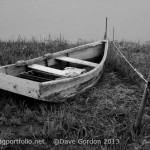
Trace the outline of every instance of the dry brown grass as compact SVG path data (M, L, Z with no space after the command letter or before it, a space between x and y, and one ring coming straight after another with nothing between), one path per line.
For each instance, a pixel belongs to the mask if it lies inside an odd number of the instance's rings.
M138 77L123 60L111 46L110 48L105 71L100 81L97 85L87 92L77 96L73 99L67 101L61 104L51 103L52 104L38 102L24 97L12 94L8 94L8 92L0 91L1 102L0 111L0 140L9 139L25 139L25 138L34 140L37 139L44 139L45 144L39 145L1 145L2 149L47 149L58 150L56 149L67 150L73 149L92 150L125 150L129 149L138 150L148 150L150 146L149 141L150 133L150 129L149 125L150 121L149 116L149 110L147 107L142 124L142 131L140 135L131 139L132 125L134 123L138 110L143 90L139 86L142 82ZM46 45L41 42L32 41L28 42L24 41L12 42L0 42L0 56L5 58L1 59L1 64L5 65L6 64L12 63L19 59L28 59L48 52L61 50L69 47L73 47L73 44L69 44L61 40L51 41ZM149 54L148 47L135 43L125 42L122 47L120 47L129 60L134 65L147 77L147 72L149 65ZM119 139L119 144L104 144L100 145L84 144L64 144L55 146L53 142L54 139L68 139L77 141L79 139L84 139L88 140L95 139L104 141L104 139ZM122 45L121 41L118 45ZM12 55L8 56L8 52ZM25 49L22 49L25 44Z

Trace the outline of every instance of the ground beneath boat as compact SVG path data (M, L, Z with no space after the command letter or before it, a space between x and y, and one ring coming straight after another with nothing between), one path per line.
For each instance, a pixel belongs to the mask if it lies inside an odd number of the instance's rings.
M149 149L150 147L148 140L150 137L150 125L149 127L150 119L150 112L148 107L146 108L146 112L143 119L142 129L141 134L137 137L131 137L132 129L131 127L135 120L143 92L138 86L131 83L116 72L109 72L105 71L102 78L97 85L87 92L81 95L77 95L76 98L61 104L39 103L35 105L31 106L25 102L19 104L12 99L18 99L17 97L9 98L4 95L2 101L0 115L1 113L0 122L0 143L1 149L33 149L31 150L37 149L41 150L48 149L56 150L57 149L66 150L75 149L73 150L80 149L84 150L88 149L97 150L104 149L118 149L122 150L126 149L134 149L141 150L145 148ZM32 143L20 144L10 144L6 145L6 139L9 140L27 140ZM37 140L38 140L38 144L33 143Z

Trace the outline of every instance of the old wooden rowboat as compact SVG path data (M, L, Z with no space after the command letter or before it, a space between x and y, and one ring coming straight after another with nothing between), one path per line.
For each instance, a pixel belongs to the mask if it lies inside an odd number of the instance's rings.
M78 93L80 93L93 86L100 79L103 69L107 54L108 46L108 40L103 40L69 49L51 54L48 54L41 57L25 61L19 61L15 64L0 67L0 89L6 90L15 93L36 99L52 102L61 102L68 98L75 96Z

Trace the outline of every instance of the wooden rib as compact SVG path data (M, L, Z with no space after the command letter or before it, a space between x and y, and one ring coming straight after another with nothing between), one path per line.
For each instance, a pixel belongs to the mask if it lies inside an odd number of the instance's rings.
M28 68L40 71L55 75L55 76L66 77L65 72L64 72L60 70L48 67L42 66L43 65L34 64L29 66L28 67Z
M54 58L57 60L59 60L72 63L83 65L93 67L97 67L98 65L99 64L87 61L82 60L69 57L62 56Z

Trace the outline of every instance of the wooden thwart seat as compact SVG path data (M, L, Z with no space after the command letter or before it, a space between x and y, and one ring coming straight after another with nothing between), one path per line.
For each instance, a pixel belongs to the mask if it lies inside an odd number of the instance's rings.
M47 73L50 74L60 77L67 77L67 75L65 71L63 70L61 70L53 68L47 67L37 64L31 64L33 65L29 65L28 68L34 70ZM97 67L98 65L97 63L93 63L93 62L86 61L74 58L67 57L63 56L58 56L60 57L56 57L55 59L61 61L70 62L68 63L73 63L77 64L82 65L93 67Z
M35 70L44 72L52 74L56 76L62 77L66 77L65 71L64 73L62 70L60 70L48 67L46 67L41 65L35 64L31 64L33 65L28 66L28 68L33 69Z
M57 60L73 63L83 65L92 67L96 67L99 65L96 63L91 62L78 59L64 56L60 56L55 58Z

